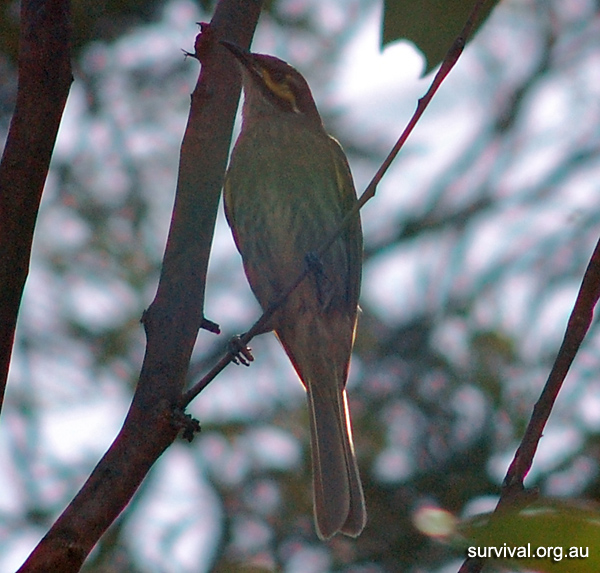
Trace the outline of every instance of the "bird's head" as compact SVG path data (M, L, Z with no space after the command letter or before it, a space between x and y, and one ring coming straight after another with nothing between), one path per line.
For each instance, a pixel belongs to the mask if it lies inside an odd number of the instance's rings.
M301 117L317 126L321 127L322 123L308 84L302 75L294 68L284 61L275 57L262 54L252 53L230 42L220 42L232 53L241 65L243 71L245 99L244 110L244 116L278 111L284 114L291 114Z

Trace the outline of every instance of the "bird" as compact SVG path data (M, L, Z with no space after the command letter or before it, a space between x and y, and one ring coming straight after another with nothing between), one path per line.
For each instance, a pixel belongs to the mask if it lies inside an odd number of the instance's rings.
M310 417L314 513L317 534L323 541L338 533L357 538L366 525L366 507L353 441L346 389L350 360L355 337L362 268L362 232L358 212L329 249L320 256L315 254L323 243L340 225L345 216L356 205L357 197L348 161L339 143L326 132L307 81L293 66L273 56L251 52L224 40L224 45L238 61L241 70L244 95L241 130L232 151L224 182L224 201L225 213L251 289L264 311L279 300L286 288L308 266L308 275L274 313L266 330L273 330L306 390Z

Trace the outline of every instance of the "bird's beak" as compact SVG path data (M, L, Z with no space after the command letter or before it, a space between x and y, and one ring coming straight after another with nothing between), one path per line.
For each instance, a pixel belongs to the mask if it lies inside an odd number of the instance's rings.
M256 81L263 83L263 70L259 63L251 52L233 43L224 40L219 42L229 50L232 54L249 74L250 76L255 78Z
M220 41L220 43L229 50L240 63L245 67L250 70L254 70L255 67L252 59L251 54L247 49L242 48L235 44L225 40Z

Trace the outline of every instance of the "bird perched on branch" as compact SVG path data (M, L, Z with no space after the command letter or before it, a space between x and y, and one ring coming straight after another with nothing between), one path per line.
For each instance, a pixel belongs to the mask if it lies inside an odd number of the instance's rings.
M366 521L364 498L353 445L347 398L345 389L355 332L361 276L362 232L358 214L344 229L329 249L320 256L314 254L340 226L344 217L358 201L347 160L338 142L326 133L307 82L297 70L278 58L248 52L231 43L222 42L241 64L244 93L241 132L233 150L224 185L226 216L242 258L248 282L264 311L279 300L282 294L308 265L309 274L275 312L269 325L281 342L307 392L310 415L313 473L314 511L318 535L325 539L339 532L352 536L360 535Z

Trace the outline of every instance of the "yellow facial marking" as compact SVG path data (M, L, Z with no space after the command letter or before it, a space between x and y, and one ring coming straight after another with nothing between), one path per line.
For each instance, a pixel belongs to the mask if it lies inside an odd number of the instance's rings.
M288 102L293 110L297 112L298 110L295 97L287 82L288 81L279 82L275 81L267 69L262 69L262 78L268 88L278 97ZM288 80L290 76L288 74L285 79Z

